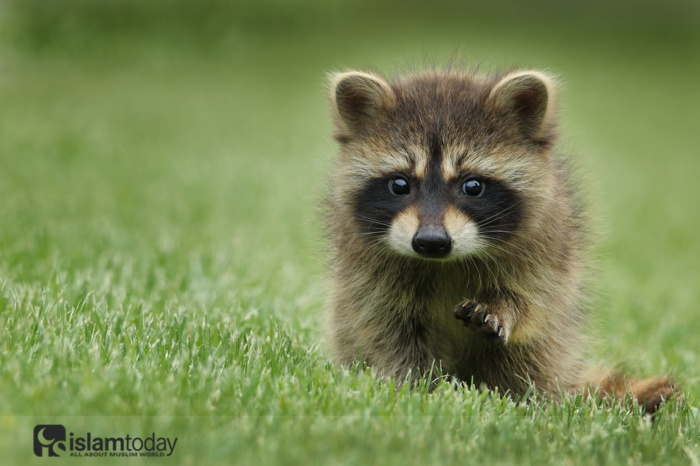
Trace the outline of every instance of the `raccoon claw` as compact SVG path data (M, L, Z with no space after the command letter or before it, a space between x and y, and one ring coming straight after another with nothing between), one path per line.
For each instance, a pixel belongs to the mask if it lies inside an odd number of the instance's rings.
M499 342L505 343L508 338L508 331L496 315L488 312L486 305L479 304L473 301L468 300L458 305L454 312L455 318L461 320L464 326L490 339L493 339Z

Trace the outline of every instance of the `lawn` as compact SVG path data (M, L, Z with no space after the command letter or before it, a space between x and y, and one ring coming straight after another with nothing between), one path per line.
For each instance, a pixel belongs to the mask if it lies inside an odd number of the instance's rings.
M268 1L255 5L222 1L14 0L0 3L0 451L2 464L45 464L32 453L32 431L37 424L61 424L76 435L178 438L173 454L166 458L98 458L95 463L240 464L623 464L700 463L700 417L694 405L700 393L700 322L699 159L700 87L700 8L692 2L594 2L578 5L539 1L527 5L500 2L485 6L440 3ZM363 372L347 372L333 365L323 335L327 250L319 207L335 149L325 94L326 71L368 67L389 73L402 67L445 62L454 57L484 69L515 65L547 69L562 82L560 151L576 162L595 231L593 294L596 343L590 363L621 366L636 377L670 373L682 384L688 404L665 406L653 422L638 412L573 397L560 404L516 403L496 393L442 383L434 393L403 388Z

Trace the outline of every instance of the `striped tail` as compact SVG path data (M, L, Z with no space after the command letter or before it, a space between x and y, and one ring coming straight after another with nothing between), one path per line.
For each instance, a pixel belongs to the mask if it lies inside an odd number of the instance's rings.
M657 377L638 380L627 378L624 374L614 371L598 371L591 379L590 386L597 388L600 395L609 398L613 398L619 402L623 402L628 394L641 405L642 405L647 413L654 414L662 403L669 400L681 398L681 391L675 382L669 378L665 377Z

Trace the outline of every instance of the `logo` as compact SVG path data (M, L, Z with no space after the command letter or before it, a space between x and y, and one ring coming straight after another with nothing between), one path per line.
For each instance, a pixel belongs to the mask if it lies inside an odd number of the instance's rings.
M39 457L54 457L67 456L72 458L117 457L167 457L172 455L178 442L178 438L162 437L153 432L149 435L139 436L128 434L121 436L106 436L96 435L91 432L86 432L82 435L71 431L67 434L66 428L62 425L36 425L34 429L34 440L33 447L35 455Z
M34 429L34 444L33 444L35 456L42 457L46 451L46 456L53 457L59 457L58 450L66 451L65 440L66 442L66 428L62 425L37 425Z

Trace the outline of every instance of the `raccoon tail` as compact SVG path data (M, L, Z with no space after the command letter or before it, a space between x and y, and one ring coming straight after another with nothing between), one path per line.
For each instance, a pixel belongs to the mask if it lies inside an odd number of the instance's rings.
M622 372L597 369L590 374L588 385L589 389L596 390L599 396L612 399L619 403L623 403L628 393L631 398L644 407L646 412L653 415L664 401L674 400L680 400L682 396L680 388L673 380L667 377L656 377L638 380L628 378Z

